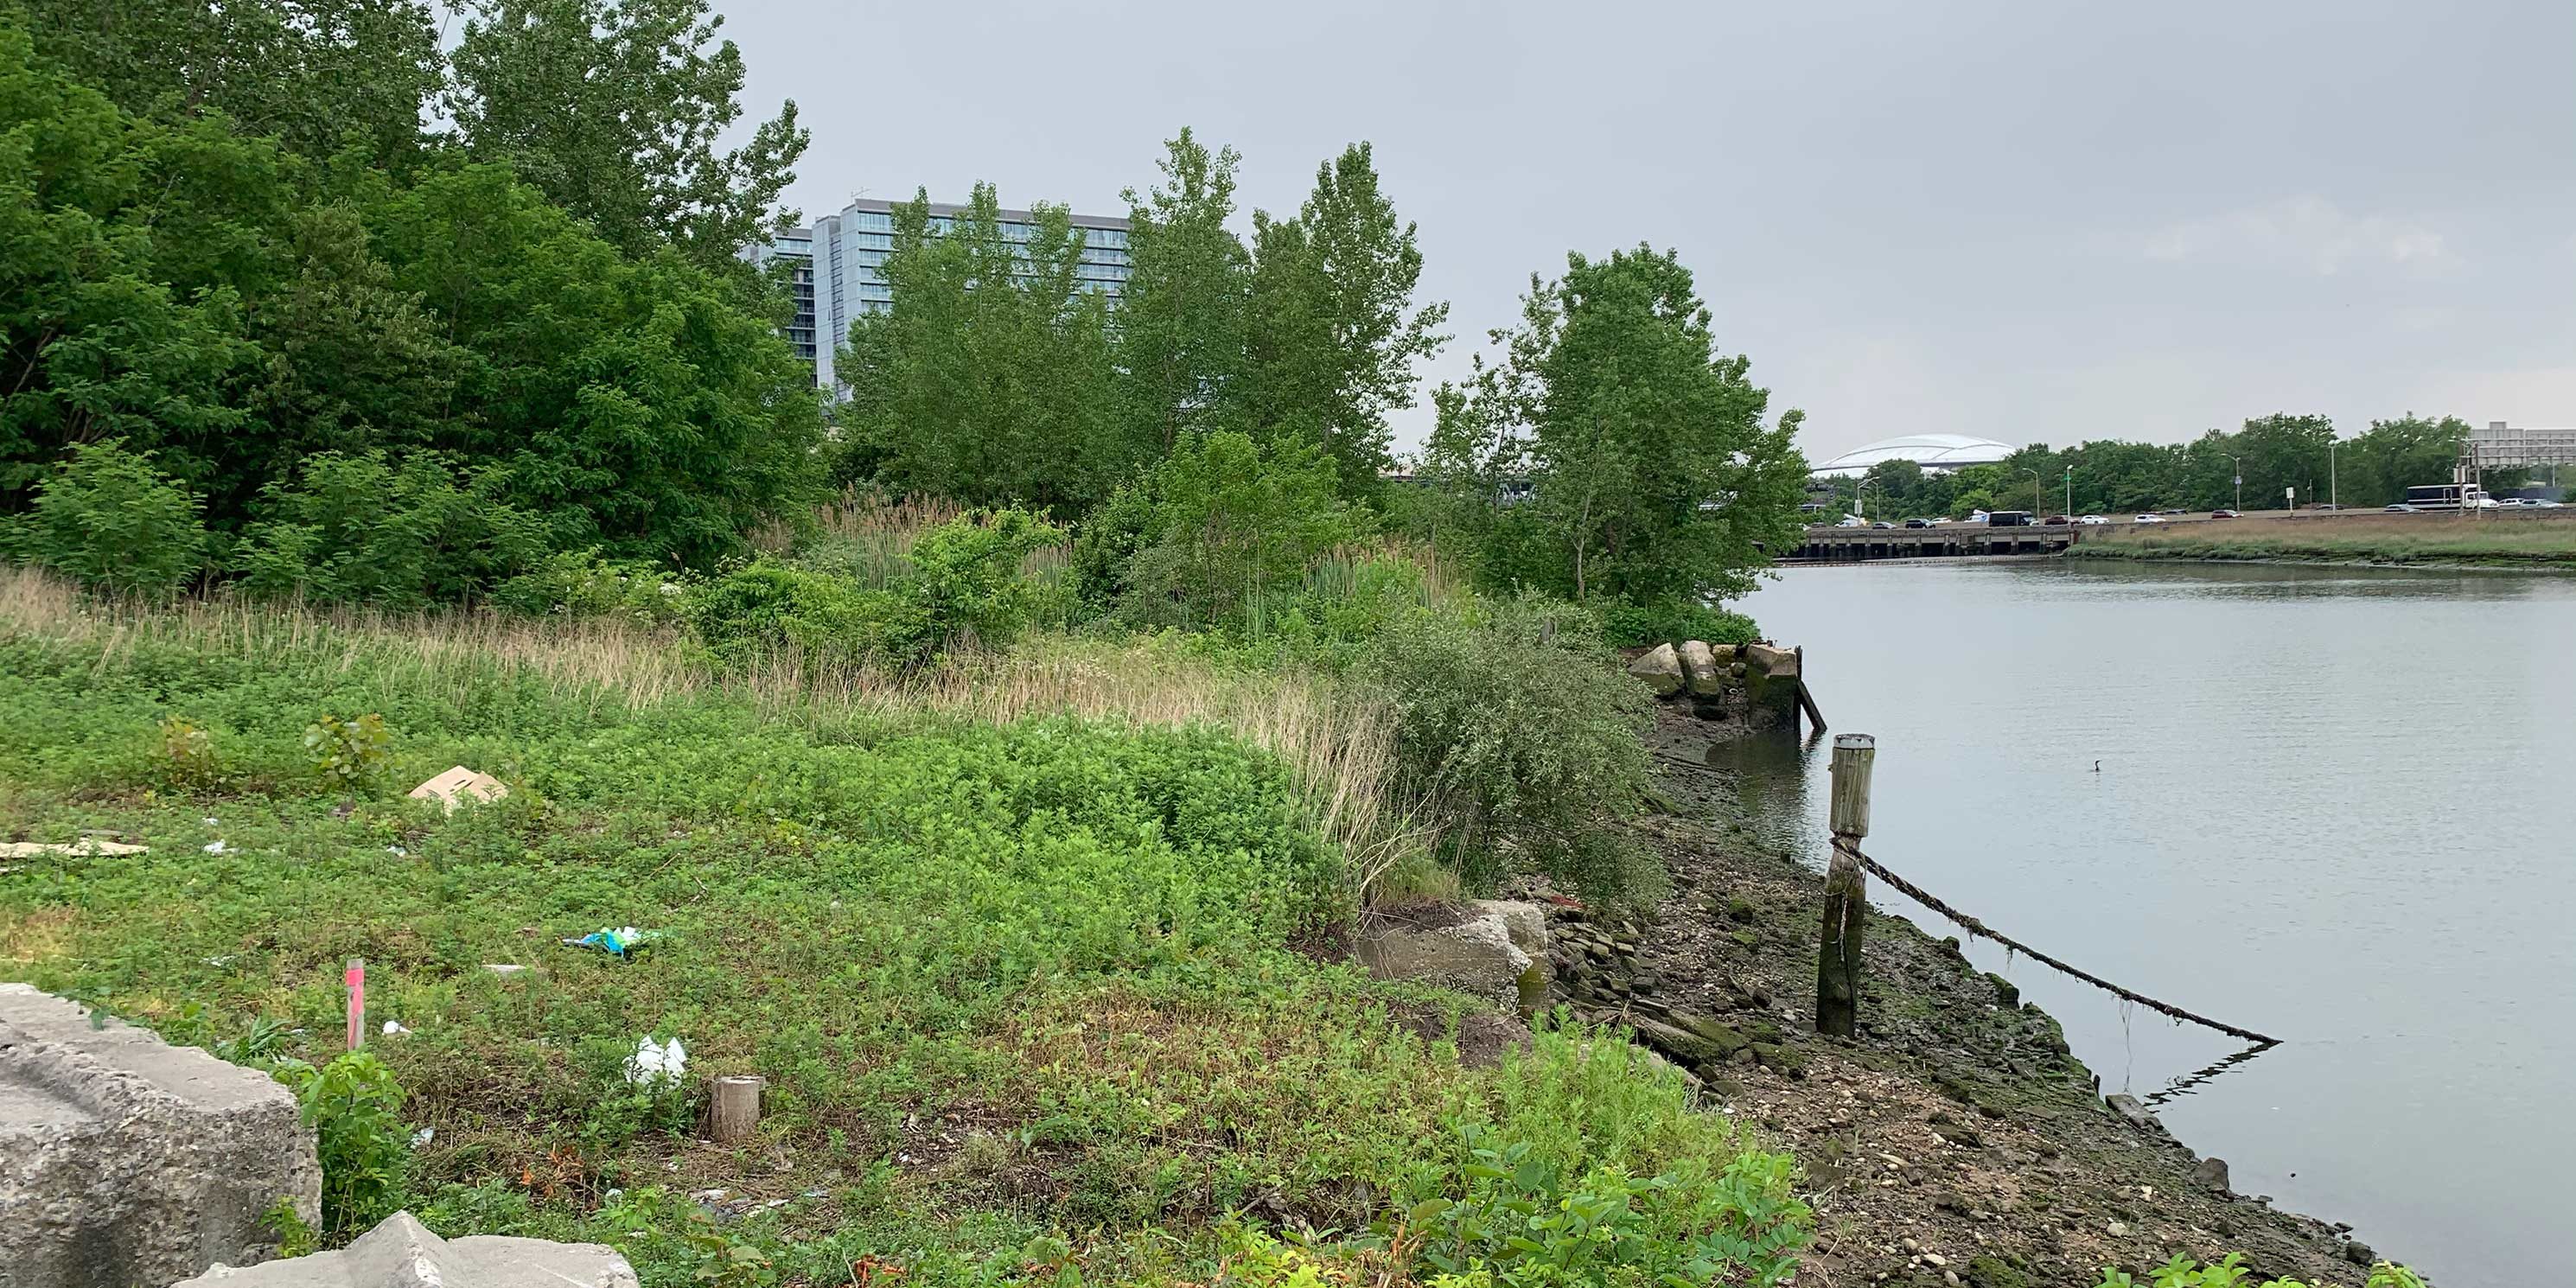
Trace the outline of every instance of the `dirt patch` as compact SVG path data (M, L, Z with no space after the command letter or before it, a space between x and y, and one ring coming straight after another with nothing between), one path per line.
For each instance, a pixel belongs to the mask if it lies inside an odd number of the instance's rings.
M1756 842L1737 781L1702 764L1713 731L1668 711L1651 737L1673 815L1646 819L1638 833L1667 860L1676 888L1652 913L1619 922L1559 908L1554 946L1558 996L1592 1019L1641 1021L1698 1071L1710 1102L1796 1152L1806 1166L1819 1236L1802 1284L1968 1284L1983 1288L2093 1284L2106 1264L2141 1271L2179 1253L2210 1259L2241 1250L2261 1276L2290 1275L2315 1285L2358 1285L2367 1275L2335 1227L2226 1192L2200 1158L2149 1120L2136 1124L2104 1103L2093 1074L2069 1053L2057 1022L1906 920L1871 914L1860 1034L1849 1042L1811 1032L1820 874Z

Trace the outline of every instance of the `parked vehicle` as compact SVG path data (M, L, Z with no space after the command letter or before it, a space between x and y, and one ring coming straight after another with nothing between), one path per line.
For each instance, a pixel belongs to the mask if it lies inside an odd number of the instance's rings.
M2232 519L2242 517L2238 510L2222 508L2211 512L2211 519Z
M2134 524L2161 524L2167 521L2162 515L2155 513L2143 513L2136 516L2133 521Z

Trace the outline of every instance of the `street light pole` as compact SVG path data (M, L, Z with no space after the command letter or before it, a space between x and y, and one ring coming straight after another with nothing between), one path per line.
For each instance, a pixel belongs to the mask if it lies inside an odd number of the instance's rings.
M2044 509L2043 490L2044 482L2043 477L2035 470L2026 471L2034 479L2034 517L2038 516Z
M2072 467L2068 466L2065 472L2066 501L2065 512L2071 519L2073 510L2071 502L2071 489Z
M2330 437L2329 442L2330 483L2330 494L2329 509L2339 511L2339 483L2336 466L2336 441Z

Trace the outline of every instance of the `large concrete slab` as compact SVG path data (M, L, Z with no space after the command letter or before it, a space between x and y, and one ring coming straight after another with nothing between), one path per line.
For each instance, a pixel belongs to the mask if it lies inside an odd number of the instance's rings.
M399 1212L340 1250L239 1268L217 1267L174 1288L427 1288L637 1288L638 1279L630 1264L612 1248L597 1244L569 1244L526 1238L478 1236L446 1240L427 1229L408 1212Z
M276 1255L278 1243L261 1218L282 1197L310 1224L319 1218L320 1175L312 1132L302 1126L293 1094L265 1074L216 1059L200 1049L169 1046L151 1032L110 1019L96 1023L81 1006L21 984L0 984L0 1288L125 1288L172 1283L219 1262L245 1264Z

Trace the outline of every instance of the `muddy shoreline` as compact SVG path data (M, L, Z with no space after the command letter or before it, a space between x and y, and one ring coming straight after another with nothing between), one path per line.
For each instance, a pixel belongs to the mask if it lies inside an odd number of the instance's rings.
M2209 1260L2240 1251L2259 1278L2291 1276L2313 1285L2362 1285L2375 1253L2336 1227L2227 1190L2224 1167L2173 1139L2146 1111L2104 1102L2095 1075L2069 1053L2057 1021L1908 921L1873 909L1866 926L1865 975L1857 1040L1824 1039L1811 1031L1821 874L1760 835L1733 774L1705 766L1710 745L1735 733L1666 706L1648 737L1668 809L1639 823L1640 838L1665 858L1675 889L1653 912L1629 919L1559 907L1553 919L1554 995L1592 1020L1622 1022L1700 1076L1709 1103L1800 1157L1807 1170L1818 1235L1801 1283L2092 1288L2107 1265L2140 1274L2178 1253ZM1873 904L1901 897L1873 885Z

